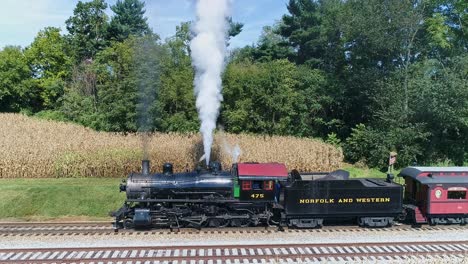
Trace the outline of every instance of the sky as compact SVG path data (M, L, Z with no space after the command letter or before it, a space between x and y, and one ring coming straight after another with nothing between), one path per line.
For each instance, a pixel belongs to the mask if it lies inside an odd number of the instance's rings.
M78 0L1 0L2 6L0 10L0 48L9 45L17 45L25 47L31 44L38 31L48 26L58 27L62 29L62 33L66 33L65 21L71 16ZM252 44L256 42L261 33L263 26L272 25L275 21L280 20L283 14L287 13L286 4L288 0L233 0L232 15L234 21L245 23L242 32L230 41L230 47L234 48ZM146 0L146 15L151 28L164 39L171 36L175 33L175 26L185 21L195 20L195 0ZM105 0L110 5L114 4L117 0ZM108 7L107 13L110 17L113 13Z

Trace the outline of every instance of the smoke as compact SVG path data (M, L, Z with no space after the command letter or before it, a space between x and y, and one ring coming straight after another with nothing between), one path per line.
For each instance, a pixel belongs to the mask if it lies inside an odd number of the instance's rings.
M195 37L191 40L190 47L191 51L192 63L195 68L195 78L194 82L196 99L196 105L201 123L200 132L202 133L204 150L204 155L207 166L209 163L213 138L213 132L216 127L216 123L222 99L222 84L221 75L225 65L226 41L226 35L228 31L228 21L230 0L198 0L196 7L197 20L194 29Z
M154 124L153 120L154 116L154 106L160 84L160 66L158 57L160 56L161 52L160 47L156 40L152 36L139 39L136 41L134 49L134 72L136 80L137 89L137 99L138 101L136 106L138 130L137 130L141 137L142 148L143 152L143 159L149 159L149 152L150 134L154 128Z

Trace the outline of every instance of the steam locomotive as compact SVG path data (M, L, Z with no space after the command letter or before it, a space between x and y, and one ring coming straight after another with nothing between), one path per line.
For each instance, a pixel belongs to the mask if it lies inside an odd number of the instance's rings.
M120 185L120 190L126 192L127 198L123 207L113 214L116 228L125 228L164 227L176 228L189 226L198 228L208 226L213 227L257 225L261 223L271 223L273 216L271 200L273 189L273 181L264 181L271 186L253 186L259 190L257 200L245 200L240 197L239 179L229 172L222 171L220 162L211 162L209 167L203 168L199 167L194 172L180 173L173 173L173 166L169 163L164 164L162 173L150 174L149 169L149 161L145 160L142 163L142 173L131 173L126 182Z
M468 185L468 167L464 168L409 167L401 171L400 175L405 179L405 186L393 182L393 175L389 174L386 179L350 178L348 172L340 170L329 173L310 173L306 174L293 170L289 173L285 165L278 163L235 163L229 171L223 171L220 162L212 162L206 167L198 167L194 172L174 173L172 163L163 164L162 173L151 173L149 160L142 160L142 173L131 173L120 186L120 191L126 192L126 199L123 206L112 214L115 218L114 226L116 230L123 228L140 228L163 227L175 228L188 227L198 228L209 227L240 227L264 225L274 225L279 227L312 228L321 227L326 220L352 220L365 227L381 227L390 226L396 221L406 221L416 224L428 223L433 224L455 223L462 224L468 223L468 198L466 193Z

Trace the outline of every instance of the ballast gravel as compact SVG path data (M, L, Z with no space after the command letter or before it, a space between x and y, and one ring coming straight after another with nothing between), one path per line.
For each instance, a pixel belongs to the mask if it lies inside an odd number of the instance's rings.
M449 229L419 231L415 230L406 230L402 231L386 230L363 229L358 231L302 232L280 232L276 231L268 233L260 232L249 232L251 231L220 233L216 232L210 233L203 232L199 233L195 231L191 234L186 232L180 233L175 232L171 233L167 232L151 234L151 232L140 232L120 234L69 235L7 236L0 236L0 248L4 249L23 248L39 248L102 247L139 246L164 246L187 245L225 245L232 244L236 245L261 244L290 244L313 243L341 243L396 242L439 241L468 241L468 227L451 230Z

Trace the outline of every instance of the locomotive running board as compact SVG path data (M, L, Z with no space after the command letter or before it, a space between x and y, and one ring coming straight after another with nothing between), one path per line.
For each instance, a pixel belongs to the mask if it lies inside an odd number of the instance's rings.
M160 202L161 203L168 202L172 202L191 203L238 203L241 201L237 200L220 200L218 199L214 200L200 199L196 200L184 199L127 199L126 202L143 202L143 203L147 202L156 203Z

